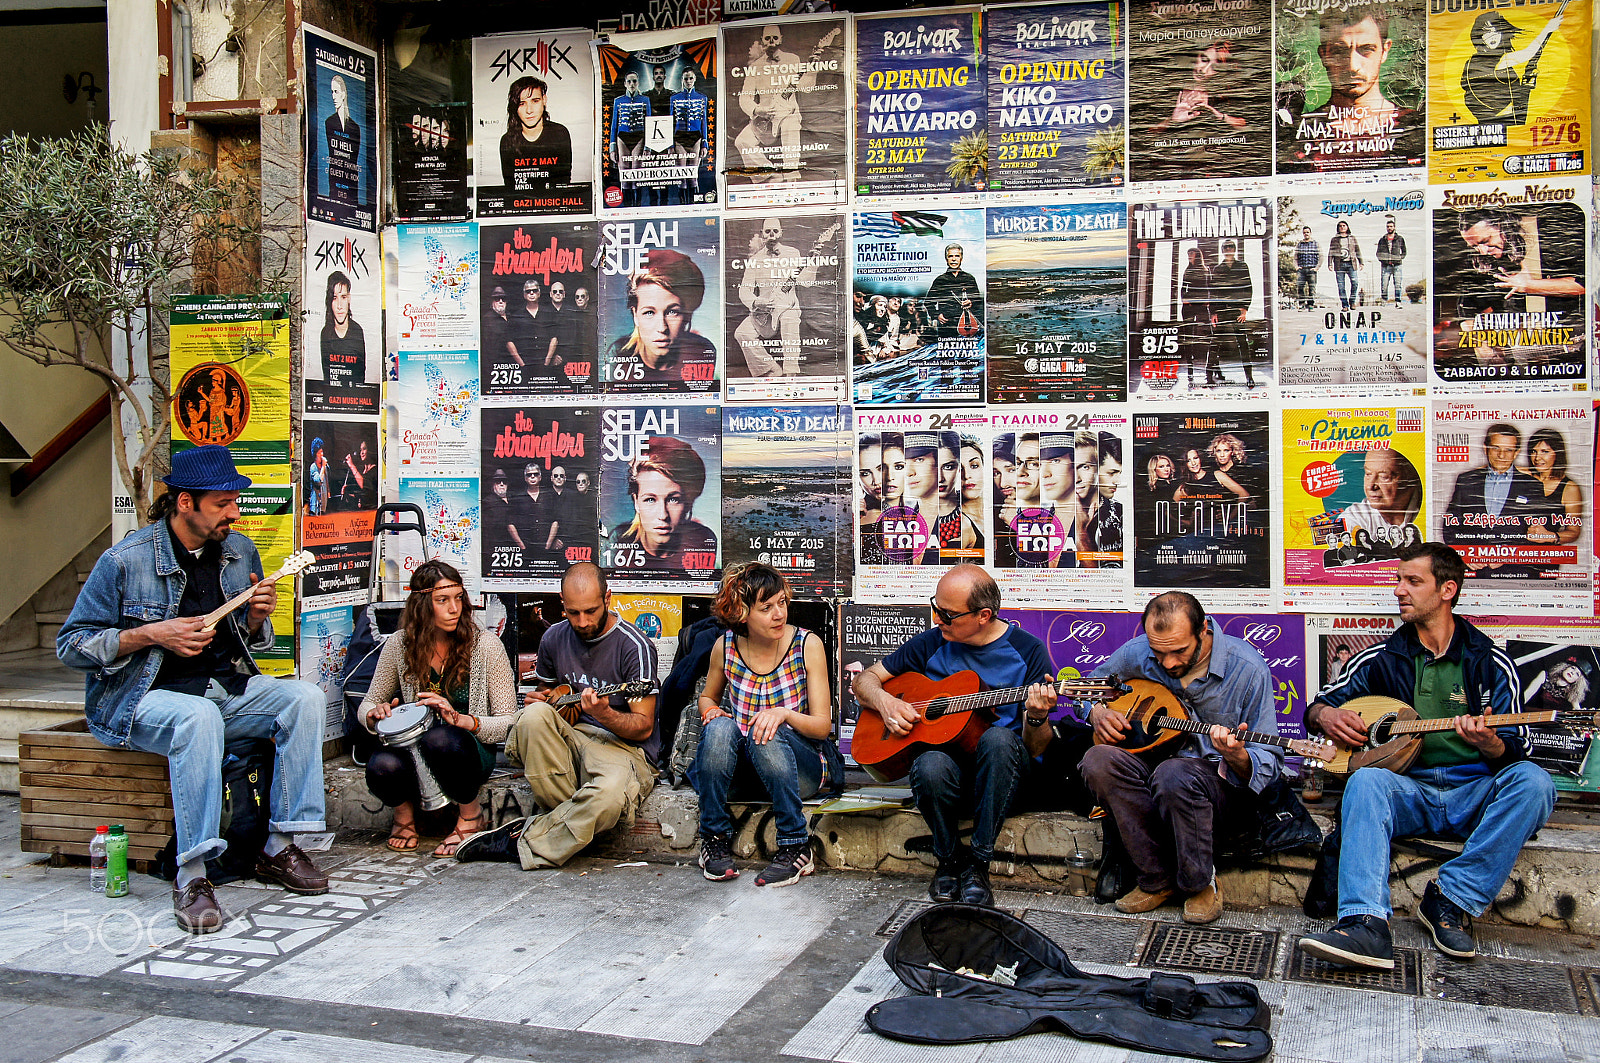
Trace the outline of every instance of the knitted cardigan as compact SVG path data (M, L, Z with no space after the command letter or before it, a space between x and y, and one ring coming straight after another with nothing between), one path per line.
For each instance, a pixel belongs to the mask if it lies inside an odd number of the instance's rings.
M469 676L468 713L477 718L479 730L474 734L483 745L496 745L504 742L520 708L516 691L516 682L503 646L498 639L478 630L474 637ZM381 651L368 692L360 707L359 720L369 730L374 730L368 715L371 708L389 703L397 691L403 703L415 702L418 691L414 681L403 674L405 633L400 632L386 642Z

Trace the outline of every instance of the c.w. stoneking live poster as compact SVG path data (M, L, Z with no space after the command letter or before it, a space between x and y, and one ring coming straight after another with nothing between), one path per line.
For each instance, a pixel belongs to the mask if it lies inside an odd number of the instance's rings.
M726 219L725 337L727 388L729 401L773 400L786 401L842 400L847 374L843 342L846 217L841 214L807 217L760 212Z

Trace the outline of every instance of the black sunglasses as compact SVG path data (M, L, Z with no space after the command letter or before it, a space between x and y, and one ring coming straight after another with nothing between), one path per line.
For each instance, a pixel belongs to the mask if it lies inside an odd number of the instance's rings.
M973 615L979 611L970 609L960 612L951 612L939 606L934 598L930 597L930 606L941 623L948 624L952 623L956 620L969 615Z

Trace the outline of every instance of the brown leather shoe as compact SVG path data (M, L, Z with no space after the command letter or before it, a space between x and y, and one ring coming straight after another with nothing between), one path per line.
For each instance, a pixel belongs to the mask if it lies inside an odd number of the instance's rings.
M182 888L174 887L172 892L175 918L180 928L189 933L200 934L215 932L223 926L225 916L215 897L213 887L209 880L202 877L194 879Z
M326 893L329 887L328 877L314 866L307 855L292 843L273 857L268 857L265 852L258 855L256 874L258 878L275 881L291 892L307 895L316 895Z
M1217 883L1214 878L1209 885L1186 899L1183 906L1183 922L1194 925L1207 925L1219 919L1224 908Z
M1175 896L1175 891L1170 888L1153 892L1149 892L1137 887L1114 903L1115 908L1120 912L1127 914L1138 914L1152 911L1164 905Z

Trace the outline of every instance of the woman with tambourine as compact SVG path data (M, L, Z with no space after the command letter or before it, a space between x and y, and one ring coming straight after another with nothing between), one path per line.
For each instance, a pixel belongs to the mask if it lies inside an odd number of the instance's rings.
M466 836L490 826L476 798L495 763L494 745L504 742L518 707L514 676L503 645L472 622L460 572L448 563L435 560L422 563L413 573L399 631L384 645L358 719L370 730L381 734L379 724L403 705L420 704L431 710L435 718L414 746L446 797L459 804L456 826L431 855L450 858ZM387 845L394 852L414 852L419 844L415 816L420 787L414 762L402 750L385 747L373 753L366 766L370 792L394 809L394 823Z

